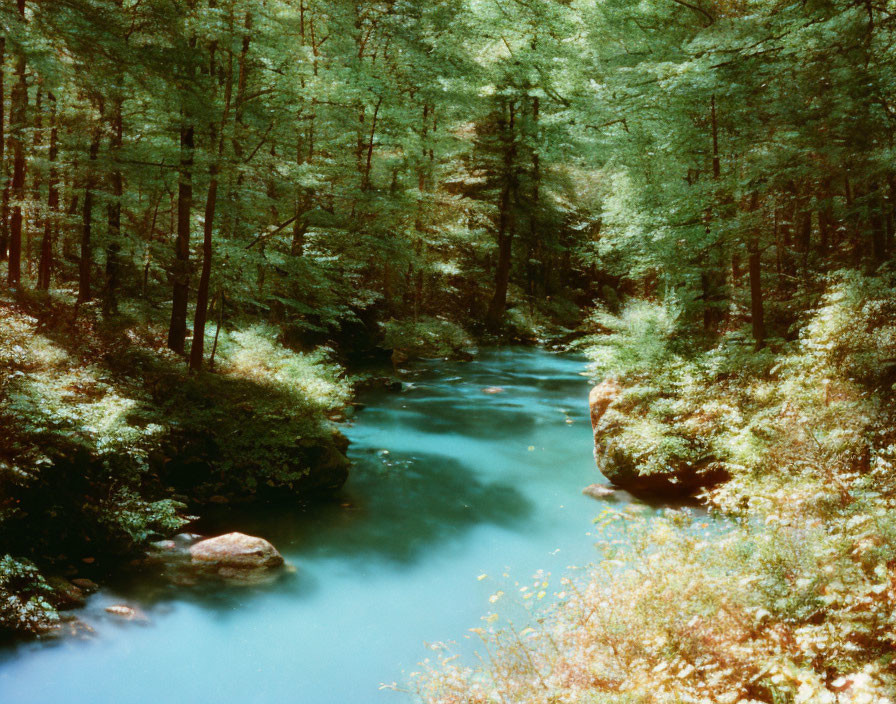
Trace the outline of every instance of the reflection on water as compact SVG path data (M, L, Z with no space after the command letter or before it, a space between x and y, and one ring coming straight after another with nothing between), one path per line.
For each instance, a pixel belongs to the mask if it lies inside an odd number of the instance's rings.
M380 682L401 681L427 653L424 641L463 639L491 606L487 597L499 588L515 594L538 568L560 573L570 564L583 564L593 557L592 520L605 506L580 494L582 487L595 481L583 359L514 347L487 352L471 363L427 362L406 375L412 383L403 392L371 392L362 399L368 405L348 430L355 467L343 494L333 503L308 509L225 512L214 520L226 527L269 538L298 570L271 584L239 587L218 584L176 585L148 574L125 581L91 598L85 617L99 632L94 640L28 645L0 653L0 702L100 704L178 702L285 702L362 704L404 700L398 694L378 690ZM102 611L105 605L123 601L141 606L150 624L117 623Z

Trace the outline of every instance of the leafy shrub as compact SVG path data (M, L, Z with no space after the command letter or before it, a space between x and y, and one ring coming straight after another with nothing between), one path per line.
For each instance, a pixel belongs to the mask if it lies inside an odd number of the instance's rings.
M222 336L219 372L183 380L175 376L165 388L164 413L171 423L165 449L167 456L165 475L177 488L203 498L215 494L233 494L245 497L267 492L297 492L309 486L334 488L344 482L347 463L341 452L344 443L327 421L327 416L342 408L349 400L352 388L323 348L307 354L290 350L277 342L274 330L265 326L255 326Z
M453 357L473 346L473 342L469 335L457 324L442 318L422 317L416 321L408 319L404 320L392 319L381 324L383 331L383 346L387 349L399 350L407 358L422 358Z
M44 632L53 628L58 621L58 615L49 600L53 592L37 568L30 561L16 559L8 555L1 555L0 560L0 631L26 634Z

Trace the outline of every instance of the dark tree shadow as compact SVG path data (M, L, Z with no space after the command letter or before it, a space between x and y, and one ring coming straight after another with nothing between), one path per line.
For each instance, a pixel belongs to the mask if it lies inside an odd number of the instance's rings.
M483 482L472 469L452 458L431 454L414 453L413 458L392 456L386 461L370 449L359 454L353 452L354 466L343 496L336 502L291 512L269 512L262 509L221 509L206 518L200 526L203 530L221 527L264 535L284 551L312 557L349 555L364 560L382 560L412 564L440 545L457 539L477 525L492 524L507 527L524 526L534 510L532 503L517 489L507 484Z

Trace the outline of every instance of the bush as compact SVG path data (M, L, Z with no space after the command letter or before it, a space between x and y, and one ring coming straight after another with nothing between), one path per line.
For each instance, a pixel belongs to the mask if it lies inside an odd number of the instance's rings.
M45 632L52 629L58 622L58 615L50 602L53 592L37 568L27 560L19 560L3 554L0 558L0 632L26 634Z
M383 348L396 350L396 356L402 359L452 357L465 353L474 343L468 334L457 324L442 318L422 317L418 320L398 320L392 319L381 324L383 331Z

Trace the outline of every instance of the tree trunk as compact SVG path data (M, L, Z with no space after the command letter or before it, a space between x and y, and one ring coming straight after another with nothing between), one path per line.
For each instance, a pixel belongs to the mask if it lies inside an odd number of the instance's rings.
M219 288L217 297L218 299L218 315L215 335L209 361L210 370L214 368L216 353L218 345L219 336L223 322L225 299L225 295L222 289Z
M540 155L537 150L533 147L532 158L532 187L531 202L528 209L529 213L530 248L539 242L539 234L538 211L540 206L541 184L541 168ZM528 263L532 260L530 255L527 259L527 276L529 283L530 305L534 303L535 295L535 272L533 267ZM540 115L540 101L539 97L534 97L532 106L533 136L537 138ZM545 296L550 288L545 280ZM543 271L547 271L548 267L543 266Z
M486 328L492 332L498 332L504 316L512 262L512 246L514 227L511 201L515 186L513 169L516 149L515 132L515 107L512 103L509 107L509 118L503 126L504 136L504 153L503 176L504 181L499 202L499 217L497 238L498 242L498 258L495 275L495 289L486 314Z
M370 189L371 185L371 179L372 159L379 112L383 101L383 97L379 97L374 109L372 120L369 140L366 146L362 177L361 190L366 191ZM363 112L362 114L362 122L363 120Z
M32 122L33 130L32 153L38 156L41 152L43 133L42 106L43 93L41 84L39 80L36 90ZM34 255L33 240L34 233L32 227L28 227L23 218L23 225L25 241L24 250L24 257L27 263L27 270L29 277L33 274ZM41 171L37 168L33 173L30 200L35 203L39 201L41 184Z
M500 328L506 306L506 302L511 266L513 228L511 223L512 217L510 210L510 184L508 183L502 191L500 202L498 238L498 260L495 277L495 289L487 313L486 324L488 331L497 332Z
M11 132L10 138L13 154L13 176L11 190L11 196L13 200L8 249L8 284L11 289L20 286L23 215L22 204L25 194L25 175L26 167L24 149L23 134L26 124L27 96L26 71L26 61L24 52L20 51L16 66L17 82L12 91L10 120ZM25 0L18 0L18 9L23 22L25 22Z
M717 115L715 95L711 96L711 119L712 141L712 160L713 180L719 181L721 172L719 148Z
M868 206L870 213L870 221L872 237L872 248L873 260L875 264L881 264L886 260L887 239L885 213L885 203L880 188L876 185L870 195L870 202Z
M799 216L797 226L797 249L803 256L803 266L807 266L807 260L811 245L812 221L812 213L809 193L800 198Z
M764 302L761 278L761 253L754 247L751 251L749 257L749 273L751 297L751 314L753 335L757 350L764 348L766 334L764 316Z
M112 199L107 208L108 240L106 251L106 277L103 300L103 315L115 314L118 310L117 292L119 285L119 276L120 268L119 255L121 248L121 201L123 194L123 176L118 162L123 141L123 98L119 93L113 101L111 121L110 155L114 164L110 177L110 187Z
M50 134L49 155L50 169L48 183L48 198L47 203L48 209L44 222L44 229L38 271L38 288L45 291L49 289L52 275L54 242L58 236L59 220L59 177L57 161L58 155L58 130L56 114L56 101L54 96L51 92L47 97L51 104L50 121Z
M210 172L210 179L205 208L202 266L198 290L197 301L194 318L193 335L190 356L190 368L195 371L199 371L202 366L204 351L204 340L207 315L213 246L212 238L218 187L218 165L212 165Z
M79 266L79 285L77 303L82 304L92 299L91 284L92 254L92 223L94 190L96 175L96 162L98 155L101 136L100 130L96 129L90 145L88 170L84 193Z
M5 160L5 145L6 141L5 128L6 101L5 94L5 37L0 37L0 178L4 183L3 187L2 204L0 208L0 261L5 260L7 255L8 241L8 210L9 184L6 179Z
M175 246L175 260L173 274L173 291L172 310L167 343L169 348L179 354L185 354L185 342L187 331L187 313L189 293L190 266L189 255L191 218L193 191L192 184L192 174L194 139L194 127L185 123L181 128L180 143L180 160L177 208L177 232Z
M831 235L832 227L832 210L830 194L827 190L822 196L822 203L819 208L818 213L819 237L819 250L823 256L827 254L831 246L832 239Z

